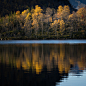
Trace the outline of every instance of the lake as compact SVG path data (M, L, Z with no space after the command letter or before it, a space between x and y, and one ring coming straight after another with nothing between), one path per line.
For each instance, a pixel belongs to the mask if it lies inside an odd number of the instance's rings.
M86 40L30 40L13 40L3 41L4 40L0 41L0 86L86 86Z

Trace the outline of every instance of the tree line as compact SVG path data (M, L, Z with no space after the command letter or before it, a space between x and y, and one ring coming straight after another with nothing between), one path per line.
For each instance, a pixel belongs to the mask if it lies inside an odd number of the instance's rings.
M15 12L10 14L11 15L6 15L5 17L1 17L0 20L0 37L1 41L3 39L9 40L10 39L77 39L86 38L86 7L79 8L76 12L72 11L74 12L70 13L70 9L68 5L62 6L60 5L56 11L54 8L47 7L45 11L39 6L37 5L36 4L35 8L29 8L23 11L22 12L18 11Z

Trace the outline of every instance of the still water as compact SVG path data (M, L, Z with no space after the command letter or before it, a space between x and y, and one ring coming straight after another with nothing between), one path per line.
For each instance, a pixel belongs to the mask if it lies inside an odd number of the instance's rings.
M86 43L79 43L73 42L72 44L68 43L60 43L62 42L58 43L53 42L48 44L44 43L24 43L24 44L20 42L15 44L15 40L13 43L9 43L13 41L10 41L10 42L6 44L6 40L3 44L3 41L0 41L0 86L86 86ZM25 42L24 40L23 42Z

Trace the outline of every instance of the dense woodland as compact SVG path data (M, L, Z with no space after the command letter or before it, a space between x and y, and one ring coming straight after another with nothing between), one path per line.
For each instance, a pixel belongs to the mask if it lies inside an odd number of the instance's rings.
M17 11L13 13L12 13L9 15L5 15L5 17L1 17L0 20L0 37L1 41L3 39L9 40L14 39L79 39L86 38L86 8L83 7L77 10L76 13L74 10L71 14L70 11L70 9L68 5L63 5L65 6L59 5L57 10L53 8L47 7L44 11L40 6L36 5L35 8L33 6L31 9L29 8L21 12L22 11Z

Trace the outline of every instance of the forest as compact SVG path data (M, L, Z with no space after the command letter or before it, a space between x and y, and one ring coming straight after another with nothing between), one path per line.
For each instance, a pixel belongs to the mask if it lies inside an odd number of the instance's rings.
M35 7L32 7L25 10L21 12L20 10L19 12L19 10L13 13L11 11L11 14L7 15L3 16L5 17L0 17L0 39L3 40L21 39L29 39L27 40L34 39L85 39L86 37L86 7L79 8L76 12L74 10L71 14L70 9L71 8L67 5L61 6L63 5L59 5L57 10L53 8L47 7L44 11L39 5L35 5Z

